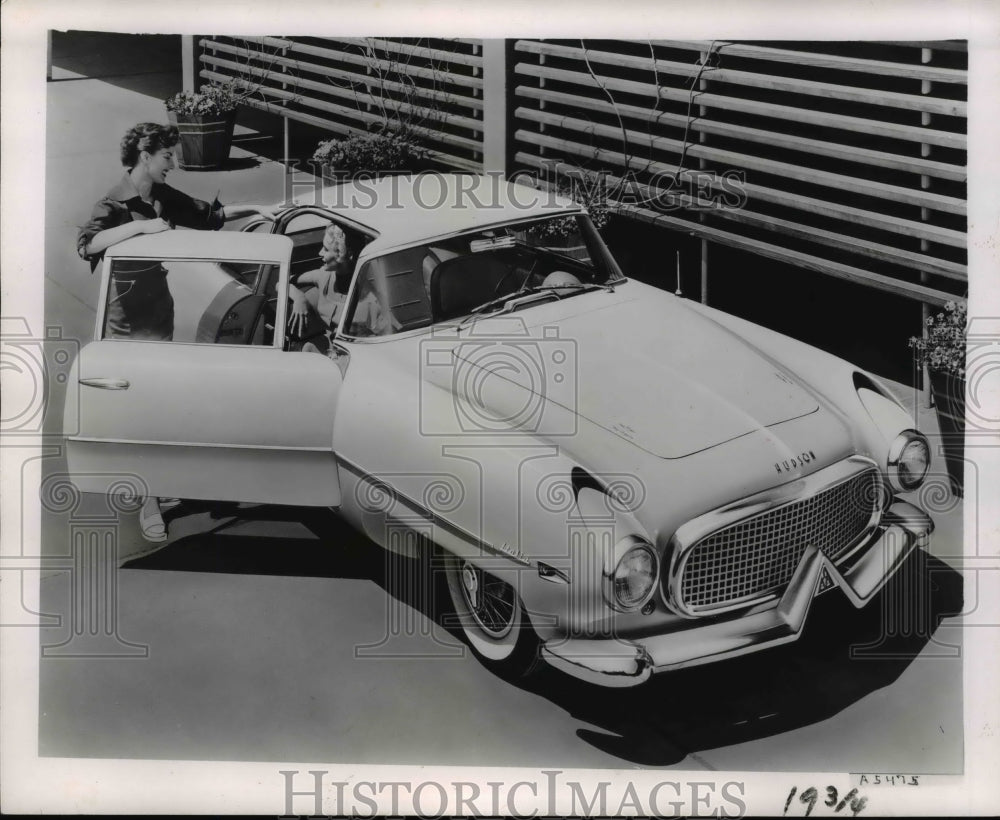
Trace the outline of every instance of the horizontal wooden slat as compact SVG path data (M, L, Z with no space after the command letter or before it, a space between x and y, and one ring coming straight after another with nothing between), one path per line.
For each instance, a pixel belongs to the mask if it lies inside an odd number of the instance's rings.
M913 41L872 41L878 44L893 46L919 48L925 48L938 51L957 52L966 53L968 49L967 41L961 40L946 40L928 41L917 40Z
M953 116L966 116L966 106L964 102L931 97L812 81L708 66L700 75L706 80L840 100ZM693 78L701 71L698 65L599 51L594 51L542 42L519 40L515 47L519 51L590 62L648 71L654 69L659 72Z
M286 83L294 90L301 88L348 100L358 105L371 105L377 109L382 106L391 111L401 111L422 118L447 118L449 124L477 130L482 130L482 121L447 112L442 112L440 108L417 106L402 102L382 99L376 96L348 87L341 87L329 82L323 83L285 74L279 71L271 71L208 55L203 55L202 60L204 64L218 68L229 68L243 76L247 75L269 79L273 82ZM439 103L447 101L440 98Z
M337 134L346 135L357 133L364 133L363 129L353 128L340 122L298 111L290 111L277 104L252 98L245 101L245 104L266 112L319 127ZM428 154L431 159L444 165L466 170L477 173L482 173L482 163L434 149L429 149Z
M864 164L930 176L937 178L965 182L967 173L965 167L918 157L912 157L759 129L693 116L689 124L686 116L622 103L612 104L605 99L593 99L547 89L518 86L515 92L518 96L613 116L617 114L638 120L648 127L663 124L680 129L687 127L693 132L711 134Z
M741 188L751 200L759 200L819 215L956 247L964 248L966 241L964 233L867 210L833 203L819 199L777 190L750 183L744 183ZM517 140L544 147L552 148L619 167L668 175L676 174L676 168L662 163L627 158L621 153L527 131L519 130L515 136ZM684 170L679 175L696 183L702 180L693 177L694 172Z
M216 41L202 40L202 44L224 53L248 58L248 62L240 63L241 69L252 71L250 58L257 56L269 66L279 66L291 69L295 72L306 71L323 76L334 78L339 82L344 81L383 87L387 90L432 100L440 100L452 105L465 107L481 112L483 107L482 98L411 84L406 84L386 79L376 81L369 75L363 72L349 72L276 55L267 55L262 57L254 50ZM327 90L333 83L317 83L294 74L289 77L289 82L296 82L301 85L332 93ZM211 62L220 59L204 52L201 56L202 62ZM281 72L271 70L277 75Z
M966 204L963 200L932 193L919 189L911 189L866 179L813 169L800 165L761 158L751 155L689 142L686 153L691 157L748 169L822 186L840 189L848 188L865 195L964 216ZM518 118L576 131L582 135L596 135L618 140L627 139L631 146L651 147L680 154L684 146L682 141L647 134L627 129L624 134L621 129L571 117L520 107L514 115Z
M288 102L293 102L328 113L334 114L370 124L381 124L384 120L379 114L369 113L350 107L318 100L291 92L266 86L258 86L255 91ZM434 142L440 142L453 147L465 148L472 151L482 151L482 146L478 141L443 132L420 125L411 125L410 130L414 133ZM224 81L230 77L208 70L201 70L200 75L205 78Z
M937 82L967 84L967 72L957 69L916 64L859 58L724 41L698 41L653 40L652 44L679 50L707 52L711 46L723 58L727 56L855 72Z
M324 37L324 39L358 47L370 46L374 49L426 59L431 61L446 62L482 68L482 57L428 47L401 43L390 40L375 38L364 38L358 39L330 37Z
M700 91L692 95L687 89L674 89L643 82L615 78L603 77L600 84L610 90L685 103L692 99L697 105L843 130L908 141L965 150L964 134L811 110L803 108L766 103ZM514 70L518 74L597 89L588 73L553 69L528 63L518 63Z

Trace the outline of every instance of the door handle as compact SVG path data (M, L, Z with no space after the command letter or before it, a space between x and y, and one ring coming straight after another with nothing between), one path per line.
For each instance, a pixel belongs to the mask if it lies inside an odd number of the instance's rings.
M83 385L108 390L126 390L131 386L128 380L117 378L80 378L79 383Z

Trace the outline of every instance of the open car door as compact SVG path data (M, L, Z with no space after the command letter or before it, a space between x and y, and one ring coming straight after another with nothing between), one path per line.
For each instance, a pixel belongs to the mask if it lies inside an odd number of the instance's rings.
M67 390L67 429L80 431L66 440L69 471L79 491L102 493L130 490L156 496L314 506L339 506L340 490L333 447L333 422L343 375L335 362L322 354L284 351L291 241L283 236L252 233L174 230L130 239L107 250L104 262L95 341L83 348L68 377L79 382L79 390Z

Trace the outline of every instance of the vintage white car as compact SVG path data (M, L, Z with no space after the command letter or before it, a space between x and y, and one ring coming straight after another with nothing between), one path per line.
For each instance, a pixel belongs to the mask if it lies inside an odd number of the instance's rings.
M817 595L836 589L858 607L866 605L934 527L926 513L899 497L921 486L930 462L927 441L885 385L853 365L772 331L624 277L583 208L568 200L483 176L435 175L353 183L323 192L322 202L291 203L276 223L254 222L242 232L171 231L127 240L106 252L96 340L83 349L73 369L66 407L69 467L82 491L115 492L132 480L142 495L331 507L386 550L434 552L462 633L481 662L506 677L527 674L541 659L570 674L606 686L635 686L661 671L718 660L796 640ZM329 224L340 224L358 255L328 352L319 354L288 331L289 283L315 268ZM172 341L105 338L106 301L114 270L164 270L175 307Z

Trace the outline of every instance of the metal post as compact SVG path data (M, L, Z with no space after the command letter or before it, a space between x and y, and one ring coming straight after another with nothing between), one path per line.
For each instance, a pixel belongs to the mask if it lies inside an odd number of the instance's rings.
M182 87L184 91L191 92L196 92L198 83L198 61L196 51L195 36L191 35L181 35L182 69Z
M482 144L484 140L483 133L478 130L472 130L472 139L476 139ZM483 155L481 151L475 151L473 154L473 160L479 160L481 164L483 160ZM472 73L474 77L481 77L481 69L477 66L473 66ZM480 55L480 44L474 44L472 47L473 56ZM480 93L479 88L472 88L472 95L474 98L479 97ZM473 115L474 118L481 118L482 114L474 110ZM435 97L437 88L435 83Z
M923 367L923 388L921 398L922 403L925 408L930 408L932 404L932 394L930 388L929 369L925 363ZM930 314L929 307L926 302L922 304L921 316L922 320L922 335L927 338L927 320ZM921 48L921 64L929 64L933 56L932 50L928 48ZM931 116L930 112L922 111L921 116L921 127L929 127L931 123ZM930 94L932 86L930 80L921 80L921 94L925 95ZM922 143L920 147L920 154L922 158L930 157L931 149L930 144ZM931 180L928 175L922 174L920 178L921 189L926 190L930 188ZM925 207L921 207L920 213L921 221L926 222L929 217L929 210ZM922 238L920 242L920 251L926 254L929 250L929 242ZM921 271L920 280L922 284L926 284L929 278L927 271Z
M700 269L701 279L700 296L702 304L708 304L708 263L709 243L704 237L700 242ZM708 87L708 81L704 79L699 79L699 92L705 92ZM708 138L705 132L699 129L698 133L699 143L704 144ZM698 105L698 119L706 116L707 110L705 106ZM699 170L705 171L706 165L705 157L700 157L699 162ZM710 52L700 52L701 62L706 62L710 56ZM699 211L699 223L705 223L705 215L703 211ZM695 195L699 192L696 188Z
M283 157L285 165L285 170L286 174L293 172L293 164L290 160L290 117L283 115Z
M283 152L282 156L285 168L286 175L292 172L292 164L290 154L290 118L287 113L288 99L282 99L281 106L283 111L282 116L283 123L282 127L283 145ZM282 80L281 84L282 90L287 90L288 83L285 78L288 72L287 63L284 58L287 58L288 47L282 47L282 62L281 66L282 76Z

